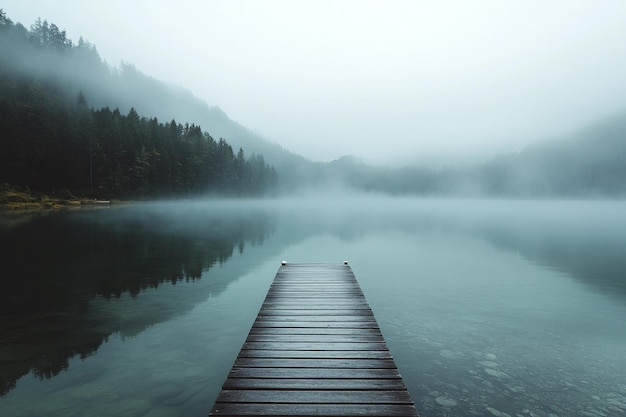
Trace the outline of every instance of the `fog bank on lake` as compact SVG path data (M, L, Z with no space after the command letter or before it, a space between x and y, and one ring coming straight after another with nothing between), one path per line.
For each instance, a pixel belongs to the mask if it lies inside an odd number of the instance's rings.
M3 216L0 225L1 264L0 327L1 414L14 416L99 414L141 416L206 415L254 319L281 261L338 263L349 260L385 336L421 416L612 416L626 413L626 363L619 359L626 350L626 208L625 202L492 200L434 200L358 197L339 194L332 199L314 198L275 200L218 200L159 203L22 216Z

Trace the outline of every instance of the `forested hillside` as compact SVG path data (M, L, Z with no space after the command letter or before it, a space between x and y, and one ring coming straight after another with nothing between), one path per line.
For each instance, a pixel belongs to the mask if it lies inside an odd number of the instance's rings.
M574 197L626 197L626 113L598 123L583 130L574 136L546 142L529 147L516 154L501 157L473 170L469 176L475 183L480 185L482 193L507 196Z
M371 167L353 158L343 158L327 164L318 177L322 183L344 184L358 190L399 195L405 194L435 196L506 197L519 198L626 198L626 114L597 123L572 136L540 143L518 152L500 156L485 163L469 168L448 168L435 170L416 167Z
M0 181L31 188L40 191L66 190L75 194L106 198L121 197L145 198L195 196L213 193L237 195L263 195L276 186L276 173L259 154L246 158L242 149L235 153L225 139L216 140L196 124L182 124L173 120L161 123L156 117L140 115L132 106L127 113L107 106L93 107L88 93L83 92L82 86L91 91L103 87L94 80L111 80L119 76L102 61L93 45L80 39L76 45L54 24L39 20L29 30L20 24L15 24L2 12L0 18L0 123L2 127L0 143ZM97 100L116 91L104 89Z
M604 121L572 137L542 143L470 168L449 167L437 170L411 166L373 167L348 156L328 163L309 161L265 140L227 117L219 108L209 106L186 90L169 86L142 73L131 65L111 67L100 58L95 46L81 39L74 43L54 24L39 19L28 29L12 22L3 12L0 17L0 181L44 191L66 189L79 195L107 198L122 197L141 197L150 198L192 196L210 193L238 195L262 195L279 188L286 193L303 190L325 191L333 187L396 195L518 197L600 197L623 198L626 194L626 114ZM232 140L245 147L248 154L233 151Z

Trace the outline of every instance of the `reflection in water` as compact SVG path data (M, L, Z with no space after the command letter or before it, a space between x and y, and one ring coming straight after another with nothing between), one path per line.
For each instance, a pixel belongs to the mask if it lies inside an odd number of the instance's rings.
M559 270L594 290L623 301L626 297L626 281L624 273L626 266L626 220L622 213L608 217L580 218L578 225L554 218L551 222L532 226L517 223L506 229L486 231L486 236L497 245L517 251L532 262Z
M199 279L204 271L227 261L235 250L242 253L246 244L261 245L273 229L270 218L260 213L214 210L191 205L184 210L169 210L166 205L41 215L29 222L15 225L0 235L2 278L0 282L0 326L2 347L0 351L0 395L4 395L13 388L20 377L30 372L41 378L50 378L68 367L68 360L76 355L84 358L94 353L111 334L118 332L125 336L132 336L153 324L166 320L191 309L194 304L223 289L227 282L213 286L209 293L198 294L188 293L184 303L164 300L157 305L118 303L114 309L100 307L99 299L119 298L126 293L135 298L143 289L155 289L164 283L175 284L181 281L193 281ZM127 317L124 311L113 311L124 307L131 308Z
M123 415L206 415L280 261L339 262L349 259L373 309L422 416L610 416L626 413L626 385L619 381L626 365L615 362L616 354L626 349L626 204L600 202L457 201L457 200L363 199L159 204L113 210L61 213L12 224L1 231L0 368L5 396L0 400L0 413L21 409L37 393L66 406L41 406L43 415L84 415L86 411ZM23 377L30 371L40 377L58 374L47 389ZM103 408L94 408L92 398L107 395ZM121 392L119 384L133 380L133 391ZM99 351L85 362L67 359L85 357Z
M394 230L418 235L425 232L472 235L523 256L534 263L557 269L588 285L594 289L626 302L626 278L626 202L584 201L517 201L445 200L383 199L366 202L329 205L324 212L324 204L307 203L299 204L290 210L299 213L296 221L302 230L309 228L321 233L330 233L347 240L356 240L375 233Z
M488 208L478 202L464 221L463 229L492 243L498 247L507 249L520 254L532 262L561 271L593 289L622 301L626 301L626 281L624 274L626 265L626 204L619 202L499 202L496 209Z

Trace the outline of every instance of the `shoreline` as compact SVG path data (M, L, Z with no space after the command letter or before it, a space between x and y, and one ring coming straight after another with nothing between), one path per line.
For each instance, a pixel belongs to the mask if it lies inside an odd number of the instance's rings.
M101 206L106 207L116 203L110 200L82 198L76 197L67 192L67 197L60 197L37 193L34 193L27 189L22 189L8 184L0 185L0 213L15 212L22 212L34 210L49 210Z

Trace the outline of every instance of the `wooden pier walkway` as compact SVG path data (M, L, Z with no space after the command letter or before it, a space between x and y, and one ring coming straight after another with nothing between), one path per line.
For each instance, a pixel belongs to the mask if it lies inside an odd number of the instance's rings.
M307 264L283 264L279 269L250 332L211 411L212 416L417 416L417 412L380 331L379 327L349 265Z

